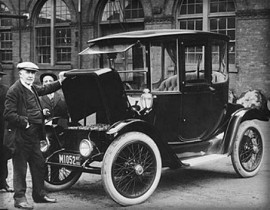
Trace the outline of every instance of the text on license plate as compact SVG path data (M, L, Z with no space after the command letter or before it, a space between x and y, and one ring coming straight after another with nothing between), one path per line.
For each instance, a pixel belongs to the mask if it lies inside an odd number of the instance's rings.
M80 166L80 157L79 155L71 154L63 153L65 154L59 154L59 162L60 164L71 165Z

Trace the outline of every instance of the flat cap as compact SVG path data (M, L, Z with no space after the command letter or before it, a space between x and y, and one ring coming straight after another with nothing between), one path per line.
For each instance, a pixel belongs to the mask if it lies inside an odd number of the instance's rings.
M31 62L22 62L18 64L17 67L19 70L26 69L24 70L33 71L38 71L39 69L39 67L35 64Z

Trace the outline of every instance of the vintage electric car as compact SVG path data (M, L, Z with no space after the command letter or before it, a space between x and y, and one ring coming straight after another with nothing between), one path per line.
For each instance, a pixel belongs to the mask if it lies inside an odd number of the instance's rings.
M257 174L262 163L265 137L255 120L267 121L269 119L260 110L245 108L240 105L228 103L228 95L229 79L228 74L230 49L228 36L208 32L179 30L144 30L110 35L88 41L89 47L79 54L83 56L92 56L93 62L101 67L97 69L83 69L71 70L66 73L67 78L63 83L63 91L71 118L71 122L66 126L55 125L46 127L47 133L47 140L42 142L42 150L46 158L47 172L45 183L47 189L54 191L66 189L74 184L79 178L82 172L101 174L104 189L113 200L122 205L134 205L145 201L154 191L158 185L163 167L169 167L173 169L191 167L195 162L226 156L231 156L232 164L237 174L241 177L251 177Z

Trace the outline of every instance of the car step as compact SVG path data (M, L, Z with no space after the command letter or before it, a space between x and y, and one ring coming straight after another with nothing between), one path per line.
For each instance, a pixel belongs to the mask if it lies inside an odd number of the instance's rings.
M216 160L221 159L229 156L226 154L212 154L210 155L206 155L198 157L191 158L182 160L180 161L186 165L190 166L194 166L207 162Z

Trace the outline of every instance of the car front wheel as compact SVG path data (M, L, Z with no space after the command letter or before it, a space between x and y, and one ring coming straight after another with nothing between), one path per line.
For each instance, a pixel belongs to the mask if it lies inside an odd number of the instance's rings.
M160 153L158 148L154 141L148 136L139 132L129 132L118 137L108 148L104 157L101 173L104 188L114 201L124 206L138 204L143 202L151 196L158 184L160 179L162 166Z
M259 126L253 121L243 121L240 125L234 144L231 158L233 166L238 175L242 177L250 177L255 176L258 172L262 163L264 146L263 134Z

